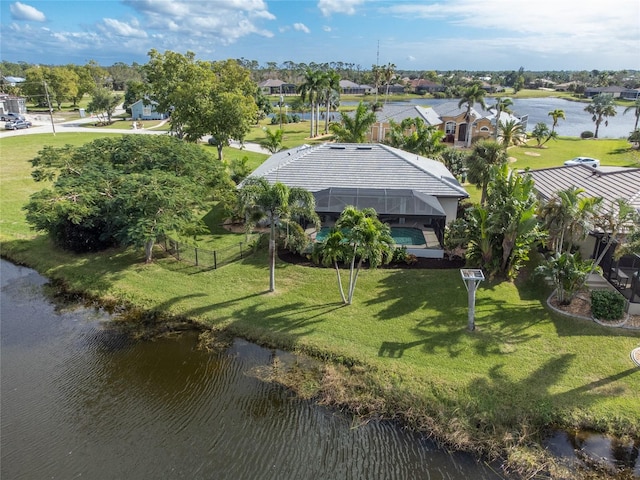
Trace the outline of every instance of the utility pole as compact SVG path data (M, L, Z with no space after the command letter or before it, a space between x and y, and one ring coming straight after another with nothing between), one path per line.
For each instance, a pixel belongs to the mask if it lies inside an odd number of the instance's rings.
M51 105L50 100L47 84L45 80L43 80L46 98L49 110L50 115L50 119L54 136L56 135L55 126L53 118L53 110Z
M279 109L280 125L280 129L282 132L282 123L283 125L282 112L283 97L282 90L282 83L280 86L280 92L279 101L280 99L279 105Z

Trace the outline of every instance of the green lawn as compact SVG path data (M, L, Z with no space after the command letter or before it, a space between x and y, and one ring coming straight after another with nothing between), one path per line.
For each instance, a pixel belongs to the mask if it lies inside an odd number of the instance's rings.
M535 438L543 426L591 427L618 434L640 435L640 371L629 359L630 350L640 345L640 332L604 328L590 321L578 320L551 313L545 305L546 287L528 279L516 283L484 281L477 292L476 332L467 332L467 293L457 270L381 269L361 272L352 306L340 305L334 270L277 262L276 293L268 293L269 277L265 251L217 270L199 271L166 257L145 266L143 251L115 250L89 255L74 255L55 249L43 235L35 235L25 223L21 208L30 193L42 187L30 181L28 161L43 144L81 143L100 136L96 134L31 135L1 139L1 255L32 266L49 277L64 279L71 289L84 290L96 296L184 317L266 344L341 360L364 378L349 394L379 412L402 412L407 419L428 427L458 447L470 447L475 443L487 448L493 441L509 446Z

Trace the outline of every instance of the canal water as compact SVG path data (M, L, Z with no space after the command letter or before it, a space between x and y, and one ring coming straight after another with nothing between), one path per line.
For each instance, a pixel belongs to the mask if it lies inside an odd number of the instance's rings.
M107 314L90 308L58 309L42 294L46 280L35 271L0 261L1 295L1 478L6 479L210 479L405 479L494 479L505 478L470 455L446 452L422 435L406 431L394 423L378 421L360 422L348 415L299 399L282 387L259 380L252 372L273 365L275 357L288 355L237 339L225 352L211 353L197 348L198 337L194 332L152 341L133 341L116 328Z

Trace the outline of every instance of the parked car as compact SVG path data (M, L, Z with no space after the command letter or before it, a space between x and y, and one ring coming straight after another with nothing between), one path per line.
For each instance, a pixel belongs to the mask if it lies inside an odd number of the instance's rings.
M589 166L593 168L598 168L600 165L600 160L588 157L575 157L575 158L565 161L564 164L566 166L585 165Z
M9 112L2 115L0 118L1 121L6 121L6 122L18 120L25 120L25 118L23 115L16 113Z
M32 126L31 122L24 120L16 120L14 121L10 121L5 124L5 129L8 130L13 130L24 129L28 128Z

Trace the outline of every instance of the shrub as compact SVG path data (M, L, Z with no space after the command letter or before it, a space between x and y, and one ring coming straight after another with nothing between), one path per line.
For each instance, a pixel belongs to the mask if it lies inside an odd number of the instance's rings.
M622 318L624 314L625 303L625 299L618 291L602 290L595 290L591 292L591 308L593 317L602 320L617 320Z
M580 136L583 139L587 139L592 138L594 137L594 133L590 131L583 131Z

